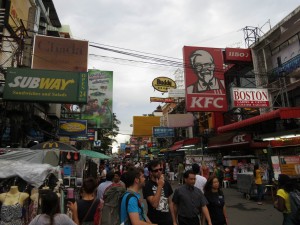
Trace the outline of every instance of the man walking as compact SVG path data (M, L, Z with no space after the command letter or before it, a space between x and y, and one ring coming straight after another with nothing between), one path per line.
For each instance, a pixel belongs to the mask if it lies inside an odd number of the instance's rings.
M207 181L207 179L199 174L200 172L200 167L199 165L195 163L195 164L192 165L192 169L193 171L196 175L196 181L194 186L198 188L202 191L203 194L204 192L204 187Z
M191 170L189 170L184 173L185 184L176 189L172 200L174 204L174 209L175 215L178 219L178 225L200 225L199 216L201 212L207 221L208 225L212 225L209 213L207 206L208 203L202 192L198 188L194 187L196 179L195 173Z
M177 178L179 182L179 184L182 184L183 183L183 179L184 165L183 166L182 162L179 162L177 169Z
M150 220L145 216L144 211L144 205L143 205L141 197L139 193L142 188L145 184L145 179L143 170L139 168L131 168L126 172L125 177L126 181L125 182L127 188L127 192L123 195L120 208L120 217L121 225L133 224L146 225L152 224Z
M143 193L144 197L147 201L148 207L148 216L151 221L160 225L169 225L176 224L176 220L174 212L173 203L171 197L173 191L171 186L169 182L165 180L164 176L162 173L163 168L161 167L161 163L155 160L148 163L148 167L150 174L150 180L148 181L143 189Z
M97 189L97 198L99 199L103 199L103 196L106 189L111 185L112 185L113 181L115 175L114 172L111 171L107 173L106 177L106 181L105 181L101 183L100 184Z

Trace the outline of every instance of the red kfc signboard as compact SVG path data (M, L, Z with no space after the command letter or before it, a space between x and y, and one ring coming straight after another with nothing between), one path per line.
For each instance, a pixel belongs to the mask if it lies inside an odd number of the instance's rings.
M251 51L250 49L232 48L226 48L225 51L225 61L227 62L232 61L236 62L239 61L248 62L252 62Z
M185 69L186 101L186 107L187 111L207 111L211 112L218 111L227 111L227 107L226 92L224 78L223 58L222 49L218 48L214 48L194 47L184 46L183 50Z

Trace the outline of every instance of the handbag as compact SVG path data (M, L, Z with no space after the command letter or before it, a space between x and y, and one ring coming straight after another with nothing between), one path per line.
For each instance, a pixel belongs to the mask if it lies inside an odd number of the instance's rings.
M91 210L97 199L96 197L93 202L89 208L87 212L82 220L80 224L82 225L84 221L85 221Z

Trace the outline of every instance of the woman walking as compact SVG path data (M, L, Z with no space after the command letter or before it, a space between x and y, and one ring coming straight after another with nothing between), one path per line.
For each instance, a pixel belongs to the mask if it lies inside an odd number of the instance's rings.
M256 165L258 164L254 165L253 175L255 180L255 182L257 189L257 203L258 205L262 205L263 190L262 179L262 174L261 170L260 170L258 165Z
M228 223L228 219L226 210L225 203L224 195L220 188L220 184L218 178L214 176L209 178L204 188L204 194L206 198L209 203L207 206L211 218L212 224L213 225L227 225ZM201 224L204 224L204 220L203 223Z
M278 178L278 184L279 188L277 192L277 199L274 204L274 207L279 211L283 213L283 221L282 225L296 225L296 224L292 222L291 213L291 207L289 193L293 190L293 186L291 182L290 177L284 174L280 174Z

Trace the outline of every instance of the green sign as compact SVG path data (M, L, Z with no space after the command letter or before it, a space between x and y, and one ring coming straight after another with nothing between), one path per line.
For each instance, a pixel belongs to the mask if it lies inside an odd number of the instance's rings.
M8 68L8 71L5 83L3 99L7 100L26 101L38 102L69 103L87 103L87 96L88 74L85 72L69 72L61 71L39 70L34 69L12 68Z

